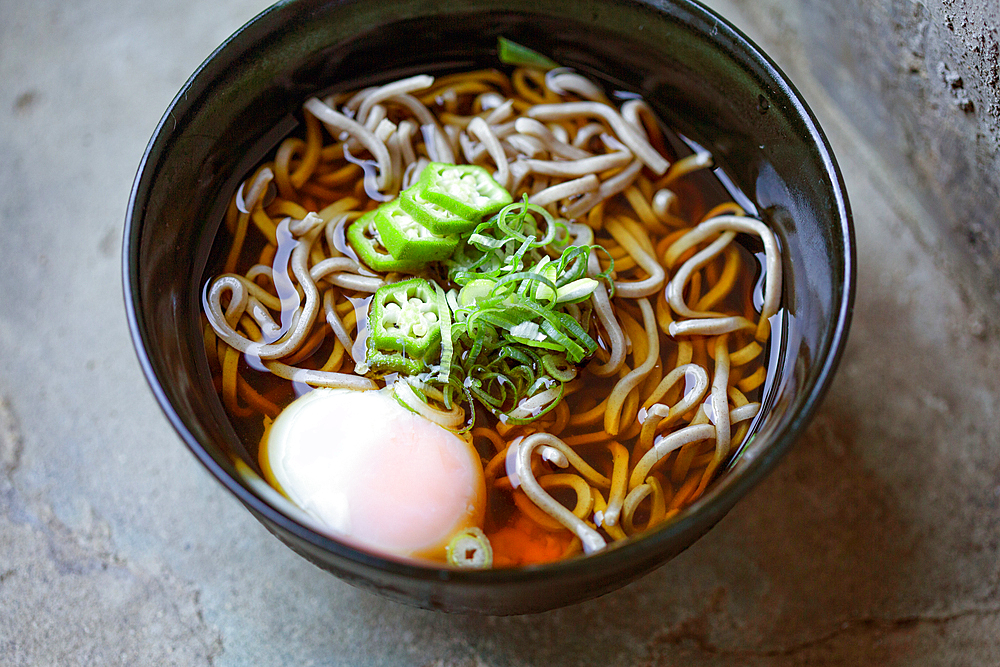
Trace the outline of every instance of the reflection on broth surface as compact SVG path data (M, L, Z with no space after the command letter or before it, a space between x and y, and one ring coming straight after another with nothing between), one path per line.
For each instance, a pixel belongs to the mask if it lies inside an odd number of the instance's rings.
M699 497L747 437L766 378L771 325L780 305L781 266L777 241L741 193L732 193L714 173L711 155L664 128L641 97L612 95L585 77L542 61L509 63L504 68L409 78L304 102L302 134L288 137L234 192L214 251L219 261L204 291L205 342L216 385L227 411L267 480L330 531L375 551L472 567L511 567L590 553L669 520ZM469 461L446 494L427 490L428 469L439 471L446 461ZM406 539L396 540L378 528L406 509ZM310 413L339 415L322 427L302 427L307 401ZM421 425L400 427L382 425L400 411ZM361 391L377 399L345 407Z

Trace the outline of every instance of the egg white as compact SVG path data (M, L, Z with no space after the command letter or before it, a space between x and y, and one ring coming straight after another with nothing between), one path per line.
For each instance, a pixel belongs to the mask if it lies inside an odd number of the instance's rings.
M453 535L467 528L482 525L486 493L481 460L474 448L455 434L401 406L387 391L362 391L316 388L287 406L272 423L261 443L260 462L267 479L293 502L329 529L330 534L391 555L438 558Z

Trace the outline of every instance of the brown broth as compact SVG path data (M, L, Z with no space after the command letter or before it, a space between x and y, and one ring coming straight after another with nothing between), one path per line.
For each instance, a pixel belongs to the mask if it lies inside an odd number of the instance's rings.
M579 542L569 530L551 521L538 520L523 510L523 492L511 489L504 464L487 479L488 506L484 529L493 544L496 566L502 567L557 560L580 552ZM705 485L696 488L692 481L705 473L714 444L709 440L683 447L659 462L652 474L664 491L666 510L665 520L694 501ZM674 214L693 225L715 206L733 200L731 193L711 169L703 169L679 178L672 187L680 202ZM618 441L631 452L633 466L639 456L635 451L642 405L627 400L619 433L603 441L574 445L578 452L597 470L610 479L612 466L607 440ZM744 268L732 292L714 309L723 313L754 317L752 293L761 269L753 253L759 250L756 240L740 237L736 244ZM322 166L298 192L297 203L314 212L345 196L357 196L360 210L373 209L378 203L366 201L360 188L352 184L345 188L325 185L336 168ZM291 382L252 368L241 354L237 368L238 376L260 396L281 409L297 396ZM598 378L584 368L574 384L579 386L564 399L570 415L584 414L605 398L619 377ZM530 426L505 427L484 410L479 409L475 426L496 430L506 443L532 429L553 429L559 418L556 409ZM229 413L239 436L250 452L255 454L268 418L256 409L250 415ZM311 334L325 326L327 333L312 353L297 362L298 367L320 369L335 350L336 337L320 315ZM266 240L252 226L236 266L236 273L245 274L268 250ZM678 364L678 342L660 331L660 359L652 375L659 378ZM666 142L664 154L673 161L691 153L691 144L665 126L660 128ZM222 226L213 251L212 275L219 273L234 238L226 224ZM596 432L596 425L568 425L553 434L565 439L582 439ZM733 384L756 373L769 356L765 348L754 361L734 370ZM651 497L641 503L631 519L638 534L654 512ZM635 215L624 196L617 195L605 205L605 215ZM633 304L616 298L616 308L642 327L642 316ZM497 454L493 445L484 437L474 440L486 466ZM692 349L693 359L711 368L710 352L703 342L695 341ZM734 351L754 341L751 333L733 333L729 349ZM570 509L576 501L574 492L562 490L551 494ZM724 258L719 255L699 274L721 274ZM218 388L222 385L219 355L208 352ZM471 98L459 104L450 112L462 116L473 113ZM619 274L619 280L639 279L643 274L639 269L626 269ZM678 385L662 399L669 404L676 402L684 389ZM761 401L759 386L744 393L749 402ZM644 396L656 383L648 379L639 385ZM610 236L598 230L594 243L607 242ZM591 334L601 340L595 317L591 319ZM345 355L342 373L354 366L349 355ZM390 108L389 120L401 121L398 109ZM317 243L325 256L330 251L322 237ZM357 309L358 321L364 321L364 307ZM625 363L631 368L636 365L630 353ZM659 245L661 236L650 236L654 247ZM615 537L611 531L603 531L609 541ZM551 470L551 465L542 463L542 470ZM249 461L252 467L259 469L256 461ZM324 144L331 138L324 132ZM270 288L268 280L259 283Z

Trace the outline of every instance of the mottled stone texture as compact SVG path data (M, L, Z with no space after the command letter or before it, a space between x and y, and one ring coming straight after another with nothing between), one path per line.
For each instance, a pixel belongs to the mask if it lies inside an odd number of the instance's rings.
M945 250L953 267L972 290L1000 307L1000 80L1000 4L995 0L735 0L711 5L732 5L748 19L745 27L758 36L793 78L812 77L865 138L900 185L926 209L925 238Z

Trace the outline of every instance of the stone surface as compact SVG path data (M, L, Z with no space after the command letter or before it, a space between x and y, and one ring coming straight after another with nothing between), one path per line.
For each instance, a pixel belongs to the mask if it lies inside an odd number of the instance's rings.
M135 166L162 111L188 74L227 35L264 6L251 0L226 3L11 0L0 4L0 325L0 661L5 665L410 665L444 667L555 665L983 665L1000 663L1000 454L997 448L1000 356L990 305L956 279L962 268L935 238L939 221L912 192L924 183L876 137L896 135L877 105L921 128L920 110L875 85L892 72L871 72L872 108L851 107L814 60L799 59L823 30L801 23L819 4L713 2L773 53L813 105L840 160L853 201L858 239L858 294L852 334L840 371L812 427L775 471L710 533L669 564L625 589L591 602L531 617L493 618L447 616L404 607L354 589L311 566L276 541L200 468L164 420L141 376L123 319L119 251L122 221ZM968 10L972 24L986 15L957 0L922 6L927 13ZM834 23L860 10L862 3L839 3L826 10ZM905 9L915 4L874 2L867 17ZM984 181L978 211L997 208L990 184Z
M734 0L712 4L746 13L742 24L758 37L791 75L818 82L841 111L851 117L865 141L879 152L882 168L893 172L903 187L930 212L933 223L922 229L927 241L947 252L954 269L979 296L1000 305L1000 144L1000 4L995 0L844 0L833 3L822 0Z

